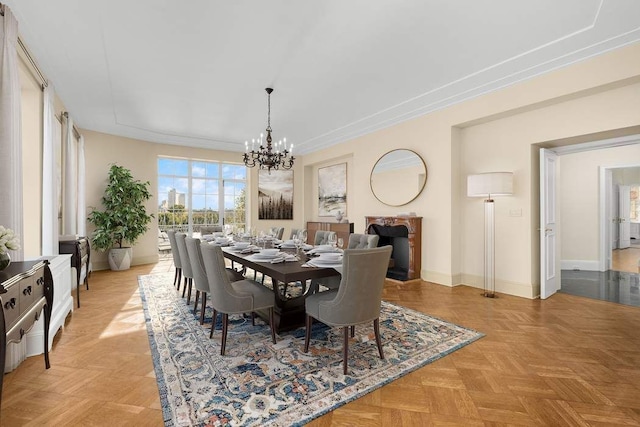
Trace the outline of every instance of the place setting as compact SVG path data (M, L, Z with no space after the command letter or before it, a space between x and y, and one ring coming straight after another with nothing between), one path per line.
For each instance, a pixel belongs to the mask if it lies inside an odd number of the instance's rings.
M264 262L277 263L286 262L299 261L299 258L294 254L280 251L280 249L276 248L269 248L265 249L262 249L258 252L248 256L245 259L256 262Z
M321 267L338 267L342 266L343 254L340 252L333 251L331 252L326 252L318 253L318 255L311 258L302 266Z
M258 246L254 245L247 241L237 241L239 242L234 242L229 246L229 250L243 254L253 253L262 250Z

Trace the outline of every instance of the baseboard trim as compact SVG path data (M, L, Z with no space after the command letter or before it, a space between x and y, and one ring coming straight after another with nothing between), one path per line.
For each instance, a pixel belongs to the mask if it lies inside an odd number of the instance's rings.
M600 266L599 261L585 260L561 260L561 270L577 270L596 271L600 271Z
M148 264L157 263L159 260L159 255L156 254L151 256L141 257L135 257L132 259L131 266L141 265ZM108 260L102 260L98 261L92 261L92 271L109 270L110 268Z
M496 292L529 299L534 299L539 297L539 285L514 282L507 281L496 279L495 288ZM463 274L461 284L462 284L480 289L484 289L484 276L471 275L467 274Z

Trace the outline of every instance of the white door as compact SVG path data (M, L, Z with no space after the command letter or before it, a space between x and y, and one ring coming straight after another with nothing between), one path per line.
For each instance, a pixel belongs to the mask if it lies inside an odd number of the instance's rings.
M630 248L630 186L624 185L619 185L619 249Z
M618 242L617 211L618 213L618 195L616 186L613 182L612 173L612 169L605 169L605 215L606 221L604 225L605 229L605 241L609 244L604 248L605 260L604 270L610 270L612 263L612 250L617 248Z
M557 272L557 257L560 255L557 253L556 218L556 190L557 156L554 152L544 149L540 149L540 246L541 284L540 295L541 299L545 299L554 294L560 287L560 278Z

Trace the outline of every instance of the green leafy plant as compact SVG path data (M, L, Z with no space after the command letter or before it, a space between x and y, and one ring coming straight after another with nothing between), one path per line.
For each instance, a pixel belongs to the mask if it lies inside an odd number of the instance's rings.
M133 178L131 171L113 163L110 168L107 187L101 200L105 210L100 211L93 207L87 219L97 227L92 236L92 243L95 248L104 252L115 246L122 248L123 242L127 242L134 246L137 239L147 231L149 223L154 216L147 214L144 202L152 198L149 190L150 182L142 182Z

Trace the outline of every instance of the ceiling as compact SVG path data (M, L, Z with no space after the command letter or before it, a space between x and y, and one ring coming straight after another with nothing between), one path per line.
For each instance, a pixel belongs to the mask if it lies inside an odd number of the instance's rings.
M267 126L267 87L275 88L271 98L271 123L274 139L285 138L295 146L293 154L305 154L471 98L640 40L640 0L464 0L452 1L430 0L327 0L314 2L289 0L255 1L192 0L171 2L164 0L55 0L4 0L18 20L20 35L80 128L163 143L243 152L245 140L257 137Z

